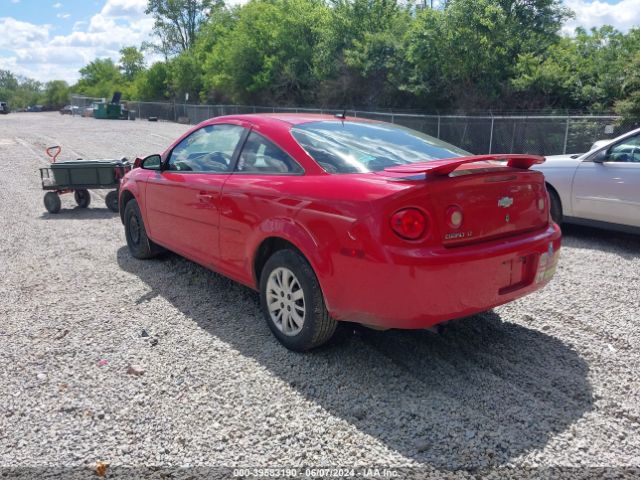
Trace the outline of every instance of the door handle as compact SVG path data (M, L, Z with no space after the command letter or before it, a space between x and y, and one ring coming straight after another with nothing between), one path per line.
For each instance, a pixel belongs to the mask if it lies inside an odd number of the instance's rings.
M208 203L212 201L213 197L213 195L202 193L198 194L197 195L198 200L203 203Z

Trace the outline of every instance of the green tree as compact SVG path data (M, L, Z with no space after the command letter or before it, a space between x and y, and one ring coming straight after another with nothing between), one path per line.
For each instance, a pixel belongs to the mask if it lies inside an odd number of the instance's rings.
M140 73L134 80L133 90L135 98L141 100L165 100L170 98L170 92L169 88L170 78L169 66L164 62L156 62L148 69Z
M153 29L154 34L160 43L155 47L167 58L175 54L189 50L195 45L197 33L211 11L220 8L225 3L221 0L149 0L147 6L146 13L152 15L155 21Z
M81 78L73 88L74 91L86 95L96 97L110 98L114 91L118 90L122 91L125 86L122 76L118 67L109 57L105 59L97 59L80 69Z
M11 109L15 109L24 108L38 103L42 94L42 84L35 80L21 76L17 76L7 70L0 70L0 100L8 102Z
M615 109L618 114L622 115L624 121L632 121L640 124L640 52L637 52L628 66L627 77L622 85L622 98L615 103Z
M441 96L438 103L450 104L467 109L490 107L508 94L509 80L513 74L515 59L522 54L530 53L535 56L559 41L558 31L563 22L570 14L559 0L450 0L442 11L427 10L420 13L408 34L407 53L410 74L405 88L417 94L436 92L449 97L445 102Z
M144 69L144 55L137 47L133 46L122 47L120 51L120 69L125 79L129 81L132 81L138 73Z
M43 96L45 104L50 107L61 107L68 103L69 97L69 86L66 81L60 80L55 80L45 83L44 92Z
M294 103L305 103L313 100L316 84L319 46L322 42L322 37L328 30L327 26L330 19L330 12L327 6L319 0L254 0L243 6L238 12L232 29L220 37L206 57L205 72L205 84L212 95L222 91L235 102Z
M402 80L404 57L404 38L413 20L408 9L394 0L336 0L331 11L331 18L321 46L322 68L321 72L326 79L323 83L322 94L322 103L349 106L361 105L378 106L402 104L402 92L398 89Z
M176 98L181 101L185 98L185 94L189 94L190 101L197 101L203 88L203 74L201 64L193 53L189 52L185 52L172 59L168 64L169 68L171 89L176 94Z
M518 58L514 76L511 82L514 89L531 98L537 99L537 104L598 111L610 109L615 101L624 97L625 80L632 72L633 57L640 49L640 30L633 30L625 35L608 25L588 32L581 28L577 29L575 37L562 39L539 55L525 54Z

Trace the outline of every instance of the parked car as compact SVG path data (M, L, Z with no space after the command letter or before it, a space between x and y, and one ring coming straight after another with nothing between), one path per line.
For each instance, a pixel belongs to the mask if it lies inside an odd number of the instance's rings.
M94 112L97 108L97 103L92 103L90 106L86 107L82 111L82 117L94 117Z
M304 350L320 345L332 336L338 321L353 321L377 328L423 328L490 309L542 288L554 274L561 238L560 229L550 220L543 174L527 169L544 158L524 155L476 156L419 132L380 122L320 115L269 114L220 117L203 122L175 141L163 154L138 159L121 184L119 202L129 251L135 258L152 258L164 247L259 291L263 314L274 335L289 349ZM508 159L506 165L487 160Z
M0 114L8 114L10 111L9 107L7 102L1 101L0 102Z
M581 155L569 155L549 156L544 164L533 167L544 173L551 200L551 215L557 223L568 223L581 224L634 233L640 233L640 129L636 129L612 140L607 140L595 148Z
M66 114L70 115L74 115L78 114L79 110L79 107L71 105L67 105L62 108L59 111L61 115L66 115Z
M41 105L32 105L27 107L27 112L42 112L43 110L43 106Z

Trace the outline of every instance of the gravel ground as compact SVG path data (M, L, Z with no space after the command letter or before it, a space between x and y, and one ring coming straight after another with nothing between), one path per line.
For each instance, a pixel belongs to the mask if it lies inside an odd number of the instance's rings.
M37 168L46 164L43 147L61 143L64 159L133 157L158 152L188 127L167 123L102 121L41 113L0 115L0 466L93 466L100 460L115 466L191 466L200 465L262 467L285 466L415 466L427 471L459 469L550 467L627 467L640 465L640 238L587 229L567 228L557 277L544 290L489 313L452 323L444 333L350 330L327 347L305 355L286 351L271 335L259 312L258 294L172 254L154 261L138 261L128 255L121 223L94 192L90 209L79 210L67 194L60 214L51 216L44 209Z

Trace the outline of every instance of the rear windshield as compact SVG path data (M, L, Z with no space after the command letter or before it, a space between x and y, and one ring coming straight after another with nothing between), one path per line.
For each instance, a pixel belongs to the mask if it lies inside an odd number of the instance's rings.
M292 135L311 157L328 173L348 173L380 171L388 167L432 160L470 155L470 153L425 134L403 127L381 123L366 123L331 121L317 121L294 126L291 131Z

